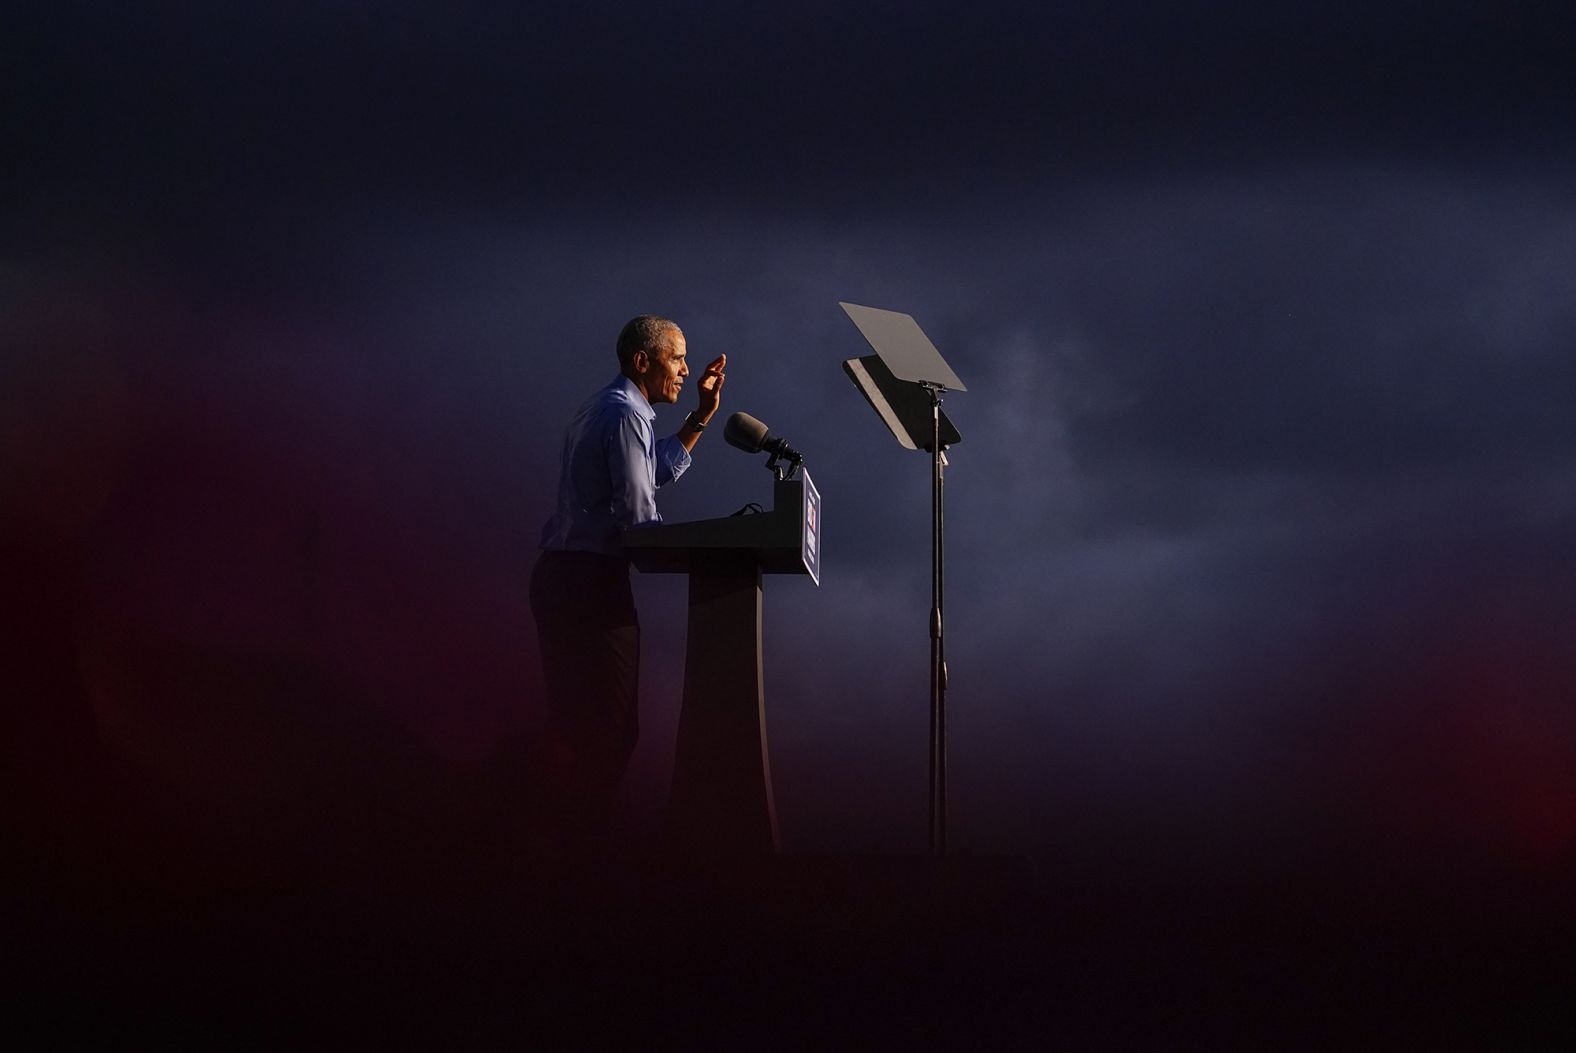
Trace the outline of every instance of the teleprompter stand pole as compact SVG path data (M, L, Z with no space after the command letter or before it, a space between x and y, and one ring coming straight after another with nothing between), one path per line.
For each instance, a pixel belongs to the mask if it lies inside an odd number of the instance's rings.
M931 444L933 480L932 495L932 604L930 620L931 654L930 684L930 850L932 854L945 855L947 851L946 725L945 699L947 682L944 642L943 600L944 586L944 543L943 491L945 458L941 441L940 409L942 388L928 384L922 386L931 394L932 428Z

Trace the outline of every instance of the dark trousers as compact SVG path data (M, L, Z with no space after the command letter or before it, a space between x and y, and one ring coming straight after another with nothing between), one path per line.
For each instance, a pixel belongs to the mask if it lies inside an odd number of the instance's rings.
M542 766L548 826L568 841L599 836L609 829L616 809L618 789L638 739L638 677L640 638L627 561L591 553L544 551L530 576L530 602L537 628L547 692L547 741Z

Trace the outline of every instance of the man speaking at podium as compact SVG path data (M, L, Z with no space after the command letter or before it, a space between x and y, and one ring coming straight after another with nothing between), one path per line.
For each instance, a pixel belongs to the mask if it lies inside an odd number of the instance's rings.
M656 489L677 479L691 463L691 452L719 405L727 356L720 355L708 365L698 384L698 404L673 437L654 439L655 403L677 403L689 372L685 337L674 321L641 314L622 327L616 346L620 374L581 405L566 428L555 511L542 531L541 552L531 577L530 602L540 642L548 702L546 773L548 819L563 842L599 837L611 826L619 786L638 737L639 628L630 583L629 564L618 541L621 529L661 521L655 504Z

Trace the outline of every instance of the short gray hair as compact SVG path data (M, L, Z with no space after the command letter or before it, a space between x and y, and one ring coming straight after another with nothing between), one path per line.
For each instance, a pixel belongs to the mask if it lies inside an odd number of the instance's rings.
M652 355L665 334L671 330L676 331L680 328L671 320L657 315L640 315L631 319L622 329L617 340L616 351L621 368L628 368L635 352L643 350Z

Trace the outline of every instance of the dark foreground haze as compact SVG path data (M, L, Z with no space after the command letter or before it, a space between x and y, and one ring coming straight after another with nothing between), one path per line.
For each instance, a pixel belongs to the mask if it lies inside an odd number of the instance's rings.
M1567 1048L1576 828L1576 20L1568 13L1436 3L1219 3L734 10L700 3L547 9L505 4L57 4L13 15L0 45L7 161L0 174L0 449L7 947L22 1008L63 1025L195 1028L219 1042L391 1037L474 1045L559 1037L808 1045L850 1033L910 1042L1005 1039L1053 1047L1290 1046ZM530 772L542 691L525 589L571 409L614 374L613 339L628 316L650 310L678 319L697 361L728 353L723 412L750 411L801 449L826 504L824 582L767 581L765 681L785 860L718 868L655 853L675 737L684 641L682 581L637 577L644 641L641 732L618 852L590 867L549 857L536 845ZM837 301L911 312L970 388L945 403L962 434L947 481L952 866L924 864L929 482L924 459L899 449L842 374L841 360L868 352ZM723 515L771 493L758 463L708 435L662 509L673 520Z

